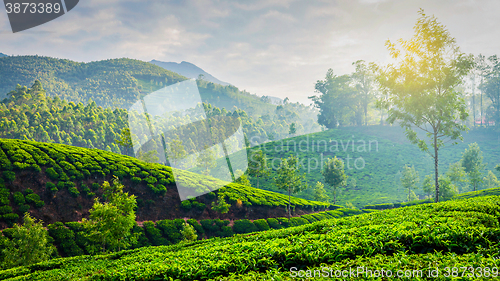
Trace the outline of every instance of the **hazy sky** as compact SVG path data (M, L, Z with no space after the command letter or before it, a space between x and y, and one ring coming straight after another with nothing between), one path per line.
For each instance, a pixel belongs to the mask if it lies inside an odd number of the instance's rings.
M424 0L420 1L386 0L297 0L219 1L215 0L113 1L81 0L77 6L67 14L42 26L12 34L4 8L0 8L0 52L10 55L41 55L87 62L105 59L126 57L148 61L153 59L178 62L187 61L195 64L219 79L256 94L283 97L309 104L307 97L314 94L314 83L323 78L328 68L332 68L337 75L353 72L352 62L359 60L385 62L388 56L384 44L387 39L409 38L413 33L413 26L418 16L417 11L422 7L427 14L434 14L450 31L457 41L463 52L488 55L500 54L500 0Z

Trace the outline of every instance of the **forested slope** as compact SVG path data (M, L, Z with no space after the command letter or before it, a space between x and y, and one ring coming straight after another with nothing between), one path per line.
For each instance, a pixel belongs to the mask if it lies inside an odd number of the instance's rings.
M126 191L136 195L138 203L137 221L182 218L218 218L231 219L244 218L255 219L286 216L285 207L288 203L288 196L232 183L228 183L188 172L176 170L176 174L180 175L179 182L184 188L212 191L217 186L226 186L216 191L185 201L181 204L171 168L163 165L146 163L130 157L95 149L87 149L64 145L16 140L0 139L0 188L1 202L0 211L1 219L0 226L5 227L19 221L19 216L29 210L33 215L46 223L76 221L86 217L95 197L101 196L102 192L98 187L105 181L111 181L115 175L123 182ZM325 209L329 204L305 200L293 197L294 214L298 215ZM229 213L222 215L211 210L210 206L219 192L223 193L232 206Z

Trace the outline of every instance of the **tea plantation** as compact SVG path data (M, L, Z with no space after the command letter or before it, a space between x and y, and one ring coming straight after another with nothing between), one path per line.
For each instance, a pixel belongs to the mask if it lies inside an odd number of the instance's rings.
M239 219L243 218L256 219L271 217L286 216L285 207L288 203L288 196L268 191L226 182L185 171L176 170L176 182L189 189L208 193L203 196L180 202L171 167L147 163L134 158L96 149L89 149L59 144L53 144L30 141L0 139L0 227L4 228L20 221L24 212L29 211L36 217L42 219L47 223L77 221L86 215L87 210L92 206L93 198L101 196L102 191L99 187L105 180L110 181L115 175L125 184L125 190L137 195L138 199L137 221L181 218L186 217L201 219L207 219L218 215L210 210L211 202L216 199L216 193L223 193L231 206L227 219ZM331 204L292 197L291 203L297 215L325 210Z
M230 238L217 238L168 246L150 247L124 251L102 256L81 256L55 259L25 267L14 268L0 272L0 280L289 280L295 277L307 277L311 280L328 273L339 279L363 280L373 278L374 270L384 270L385 274L391 273L393 277L400 275L402 280L426 280L436 275L436 280L449 280L453 277L463 280L473 280L497 277L500 264L499 254L500 230L500 196L486 196L461 200L427 204L374 212L355 216L321 221L301 226L257 233L236 235ZM364 267L364 272L351 275L350 269L356 271L358 267Z

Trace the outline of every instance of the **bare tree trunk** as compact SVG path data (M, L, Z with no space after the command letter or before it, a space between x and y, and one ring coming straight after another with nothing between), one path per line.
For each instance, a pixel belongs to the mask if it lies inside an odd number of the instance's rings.
M438 156L437 137L437 132L435 129L434 134L434 149L435 155L434 153L435 171L435 201L436 203L439 202L439 192L438 173Z
M288 189L289 193L289 197L288 212L288 216L290 222L291 214L291 192L290 187Z

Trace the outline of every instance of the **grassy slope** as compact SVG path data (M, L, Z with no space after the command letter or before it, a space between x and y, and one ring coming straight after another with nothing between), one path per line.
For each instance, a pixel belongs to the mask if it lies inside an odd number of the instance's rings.
M388 210L339 219L328 220L298 227L221 239L211 239L192 243L161 247L144 248L95 257L85 256L57 259L29 266L0 271L1 280L155 280L163 279L182 280L261 280L265 279L290 280L290 268L295 267L303 270L329 267L336 271L364 266L374 269L390 270L396 274L397 270L423 270L423 274L437 267L440 271L440 280L444 280L445 267L459 267L464 266L498 268L500 264L498 246L500 234L500 196L489 196ZM425 280L426 278L408 278L405 280ZM365 279L363 274L355 280Z
M163 165L146 163L131 157L94 149L88 149L58 144L52 144L28 141L0 139L0 170L5 171L0 179L0 187L5 186L11 198L14 192L26 192L27 187L33 189L46 204L40 208L30 207L31 211L46 222L76 220L87 213L93 201L92 197L100 195L100 189L85 189L96 183L101 184L105 180L111 180L113 175L120 177L125 185L125 190L137 195L139 200L138 220L153 220L186 217L198 218L217 215L211 212L209 207L215 196L206 195L193 199L208 206L203 210L182 210L171 168ZM239 216L259 216L266 217L270 215L270 210L279 210L283 212L280 216L284 216L284 208L288 202L288 196L226 182L185 171L174 171L181 176L177 179L183 186L196 190L211 191L220 186L227 186L217 191L224 193L233 205L231 213L239 213ZM311 210L311 206L326 208L328 204L296 198L292 198L292 204L304 211ZM19 207L11 200L9 204L15 213L19 213ZM53 182L57 187L52 191L46 188L47 182ZM242 202L243 208L236 209L235 203L239 198ZM56 175L49 176L48 169L54 169ZM8 174L15 174L15 179L9 179ZM91 191L97 194L87 193Z
M420 176L420 185L425 175L433 174L434 165L431 157L406 141L404 133L401 128L394 126L370 126L368 127L349 127L330 130L269 143L252 149L263 149L271 160L286 157L293 154L298 156L305 166L302 172L307 172L309 185L314 186L316 181L323 181L320 171L320 165L316 166L316 159L321 162L322 153L324 158L338 156L346 161L347 157L351 157L349 170L346 163L346 172L349 177L356 179L357 188L351 187L349 181L347 189L342 191L340 197L340 204L350 202L359 207L369 204L374 204L406 201L406 194L400 183L400 171L405 164L414 165ZM460 160L462 152L467 148L470 143L477 142L483 152L484 159L483 163L488 163L485 170L493 170L500 158L500 151L497 146L500 144L499 133L484 129L482 130L473 130L464 135L464 141L456 145L448 145L440 151L440 173L444 173L448 168L449 164ZM272 180L261 180L260 187L270 190L277 191L273 186ZM364 169L355 169L354 160L361 157L365 163ZM326 150L323 142L319 147L317 143L322 140L338 142L338 151L336 151L335 142L327 145ZM296 195L305 198L310 198L311 190ZM362 166L362 161L358 160L358 167ZM416 190L416 194L422 194L422 190ZM374 141L378 142L378 151L376 145ZM307 170L309 162L311 169ZM369 145L372 140L371 151ZM354 139L354 152L352 146ZM257 182L253 181L254 187Z

